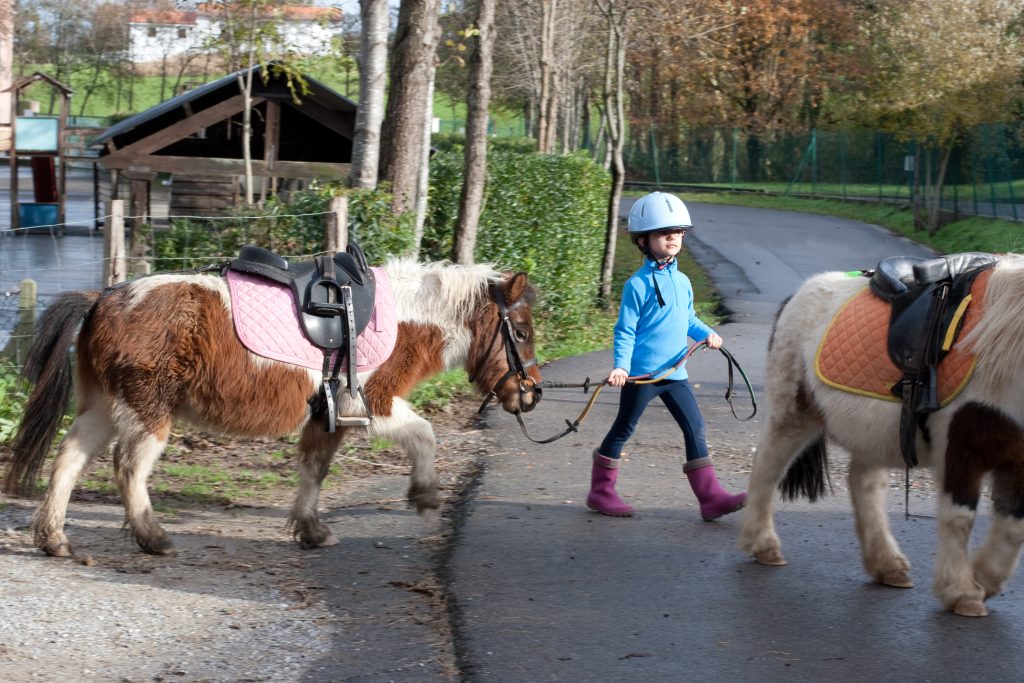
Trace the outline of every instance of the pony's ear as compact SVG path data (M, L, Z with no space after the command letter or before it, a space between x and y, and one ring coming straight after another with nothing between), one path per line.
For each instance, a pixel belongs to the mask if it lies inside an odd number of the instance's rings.
M511 305L516 302L522 297L528 286L528 278L527 273L520 271L511 276L507 281L505 285L505 297L507 304Z

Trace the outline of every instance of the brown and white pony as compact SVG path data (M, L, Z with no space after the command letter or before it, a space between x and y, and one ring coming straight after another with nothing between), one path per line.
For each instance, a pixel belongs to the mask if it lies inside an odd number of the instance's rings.
M921 465L933 468L938 486L938 540L933 577L933 590L945 608L966 616L985 616L985 599L998 594L1016 568L1024 541L1024 343L1020 337L1024 318L1024 256L1005 255L991 272L976 325L952 346L975 354L973 375L959 393L927 420L927 440L919 429L916 446ZM815 367L818 348L837 312L868 285L866 278L826 272L807 280L779 313L769 348L765 387L767 415L752 470L739 547L764 565L786 564L773 522L772 503L775 489L781 483L784 491L816 494L801 484L815 480L823 493L827 440L850 452L849 484L864 567L874 581L896 587L912 587L911 568L891 533L885 505L889 469L905 467L899 444L901 404L842 390L822 381ZM992 474L993 522L986 541L970 559L968 545L986 472ZM864 330L846 328L841 334L863 345Z
M232 435L279 436L301 430L297 453L300 482L290 517L291 528L303 547L327 546L338 541L316 513L322 481L347 429L327 433L324 421L310 416L309 400L321 387L321 372L256 356L240 344L234 330L229 288L220 276L197 274L166 274L147 277L101 292L71 292L61 295L42 315L24 372L35 383L17 437L4 489L27 496L32 491L67 404L71 386L69 351L75 345L75 418L55 457L47 493L34 518L35 544L51 556L66 556L73 552L63 529L71 492L84 467L113 443L114 473L134 538L144 551L160 555L172 552L171 540L154 518L146 480L163 451L175 419ZM393 353L378 369L359 374L373 417L368 432L399 444L412 462L408 498L420 514L440 507L435 460L436 444L432 426L403 399L420 381L444 369L464 367L480 391L494 391L506 411L529 411L540 397L533 388L541 378L534 362L532 308L536 295L525 274L502 274L482 265L419 264L410 259L393 259L384 266L393 290L399 329ZM344 416L366 415L360 400L348 398L343 375L337 413ZM525 358L529 381L509 371L509 357ZM517 348L518 356L510 354L503 339Z

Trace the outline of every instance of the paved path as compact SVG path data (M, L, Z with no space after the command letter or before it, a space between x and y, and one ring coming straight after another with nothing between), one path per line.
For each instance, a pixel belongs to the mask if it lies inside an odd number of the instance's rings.
M936 525L930 517L903 518L902 473L894 473L889 506L895 534L913 564L914 590L888 589L868 582L862 569L841 467L832 473L840 494L820 504L781 504L776 522L790 566L777 569L755 565L735 548L739 519L735 514L713 523L702 522L681 470L681 439L666 409L652 403L628 448L618 491L640 511L631 519L607 518L584 510L592 451L614 416L618 393L606 389L579 433L543 447L526 442L509 416L493 412L489 421L509 450L489 460L460 525L451 566L460 651L467 681L607 681L656 682L714 680L779 681L900 681L1019 680L1024 663L1024 593L1021 575L1014 578L1005 594L990 601L992 616L974 621L941 612L929 588ZM690 206L697 229L686 238L736 316L718 329L761 393L767 333L777 304L813 272L871 267L884 255L929 253L874 226L819 216L695 204ZM700 352L689 365L709 427L709 441L722 477L734 489L744 488L759 424L733 420L723 399L726 367L719 353ZM527 417L536 435L554 434L583 408L584 395L550 390L541 408ZM543 369L547 380L602 379L610 369L611 353L604 351L556 362ZM932 502L927 492L914 492L910 512L931 515Z

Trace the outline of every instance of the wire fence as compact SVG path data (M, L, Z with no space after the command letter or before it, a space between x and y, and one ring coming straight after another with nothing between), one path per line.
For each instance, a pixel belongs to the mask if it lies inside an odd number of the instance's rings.
M59 293L72 290L97 290L105 287L111 270L110 240L100 233L68 234L69 223L0 231L0 377L19 372L31 343L35 321ZM130 278L160 273L187 273L201 267L223 264L232 259L243 244L259 244L291 259L305 259L328 252L323 248L334 211L261 214L241 216L170 215L167 225L146 224L142 230L124 229L127 242L124 257L124 272ZM126 223L146 219L142 216L116 216ZM103 225L114 225L115 214L103 216Z
M760 191L799 196L841 198L851 200L907 202L938 176L942 161L938 150L902 139L898 134L862 129L811 130L805 133L768 133L755 137L736 129L695 129L668 136L651 127L645 134L634 135L627 153L627 176L634 181L641 180L668 187L675 185L698 185L711 189ZM1024 221L1024 123L986 124L968 131L952 152L945 175L941 200L944 211Z

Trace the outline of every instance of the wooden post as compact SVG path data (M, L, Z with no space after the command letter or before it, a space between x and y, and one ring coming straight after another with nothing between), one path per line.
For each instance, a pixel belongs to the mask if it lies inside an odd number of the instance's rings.
M329 201L329 212L327 216L325 242L326 252L331 253L345 250L347 245L348 207L347 196L336 196Z
M104 261L106 276L104 286L108 287L126 280L124 209L124 200L116 199L111 201L109 225L105 226L104 237Z
M6 347L0 355L11 358L19 369L23 366L34 329L37 301L37 284L33 279L25 278L19 284L18 321L15 326Z

